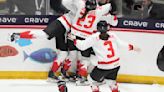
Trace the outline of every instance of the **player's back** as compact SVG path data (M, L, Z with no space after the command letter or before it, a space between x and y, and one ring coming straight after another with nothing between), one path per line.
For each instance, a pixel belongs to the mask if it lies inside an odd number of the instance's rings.
M86 16L83 19L82 17L85 11L86 11L85 7L85 3L82 4L84 5L79 5L78 10L75 17L72 22L72 24L71 33L82 38L86 38L92 34L96 29L96 27L97 23L104 14L108 13L108 12L110 9L110 4L108 4L101 6L97 7L96 10L92 10L88 12Z
M108 33L110 37L109 36L108 40L102 40L99 38L99 34L101 33L97 32L99 33L93 34L97 36L96 38L97 38L95 45L93 47L94 51L97 57L98 55L99 59L100 60L105 61L103 60L108 61L109 61L113 59L115 59L119 57L118 49L117 40L116 40L114 35L112 33Z

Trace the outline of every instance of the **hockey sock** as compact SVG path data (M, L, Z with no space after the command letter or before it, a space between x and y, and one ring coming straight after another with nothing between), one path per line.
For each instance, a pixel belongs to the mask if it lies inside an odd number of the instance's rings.
M87 69L83 67L81 67L78 72L78 75L85 77L87 76Z
M87 77L87 78L89 82L89 83L91 86L92 92L101 92L99 90L99 86L95 84L97 81L93 80L89 74Z
M59 69L60 65L61 64L59 64L55 61L54 61L51 69L54 73L55 72Z
M68 59L66 59L63 65L63 69L66 71L69 70L69 69L71 65L71 61Z
M91 86L92 92L101 92L99 90L99 86L93 85Z
M106 82L109 86L112 92L119 92L118 87L118 85L116 81L114 80L107 80Z
M68 52L66 51L59 51L58 55L56 60L54 60L51 70L54 72L56 72L60 66L63 61L64 61L68 54Z
M68 59L66 59L64 63L62 68L61 69L61 73L62 73L64 77L68 78L69 76L67 73L67 72L69 69L71 65L71 61Z
M60 92L67 92L68 88L67 90L66 82L64 81L58 81L57 84Z

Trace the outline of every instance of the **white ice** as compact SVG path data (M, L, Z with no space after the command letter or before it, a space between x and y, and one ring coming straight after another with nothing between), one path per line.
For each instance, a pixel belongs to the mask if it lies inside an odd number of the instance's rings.
M13 80L7 79L9 80L0 80L0 92L59 92L57 87L56 83L51 83L45 81L47 80L23 80L25 79L17 80ZM119 86L120 92L164 92L164 85L162 86L163 85L152 84L154 85L138 84L123 83L119 83ZM68 92L92 92L89 86L75 86L75 84L73 83L67 83L68 88ZM111 92L107 86L106 85L102 85L101 87L100 85L101 92Z

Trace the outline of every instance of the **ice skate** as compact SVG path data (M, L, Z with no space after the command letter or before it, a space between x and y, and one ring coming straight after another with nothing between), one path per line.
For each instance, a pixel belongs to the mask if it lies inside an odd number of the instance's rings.
M59 81L59 77L56 76L53 71L49 71L48 76L47 82L57 83Z
M88 86L89 84L89 83L85 77L80 77L82 78L78 78L77 82L76 80L76 85L79 86Z
M65 71L62 67L61 70L61 76L62 76L60 80L62 80L68 82L70 77L69 78L69 73L68 75L67 71Z
M66 81L64 82L69 82L69 78L62 75L60 77L59 75L59 80Z
M77 74L74 73L69 76L69 81L71 82L75 82L79 79L77 79Z

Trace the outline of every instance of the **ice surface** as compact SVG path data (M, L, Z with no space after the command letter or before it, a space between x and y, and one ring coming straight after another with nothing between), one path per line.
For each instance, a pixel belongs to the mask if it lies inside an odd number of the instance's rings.
M9 80L0 80L0 90L1 90L0 92L59 92L57 87L56 83L50 83L45 81L47 80L13 80L7 79ZM164 86L155 84L154 85L138 84L121 83L119 83L119 86L120 92L164 92ZM73 83L67 83L68 88L68 92L92 92L89 86L77 86ZM102 85L101 87L100 85L101 92L111 92L107 85Z

